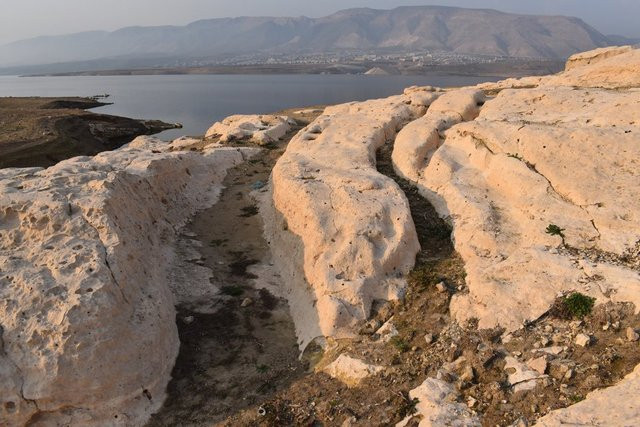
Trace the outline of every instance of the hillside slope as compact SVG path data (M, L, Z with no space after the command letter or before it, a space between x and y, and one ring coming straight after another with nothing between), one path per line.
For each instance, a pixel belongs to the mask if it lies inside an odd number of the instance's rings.
M1 67L90 60L104 58L214 58L254 53L294 53L299 52L324 53L339 50L394 51L436 51L490 55L548 58L565 58L574 53L608 45L609 39L579 19L570 17L517 15L490 10L468 9L433 6L400 7L392 10L352 9L341 11L329 16L315 19L304 17L246 17L203 20L184 26L130 27L111 32L89 32L53 37L41 37L0 46Z

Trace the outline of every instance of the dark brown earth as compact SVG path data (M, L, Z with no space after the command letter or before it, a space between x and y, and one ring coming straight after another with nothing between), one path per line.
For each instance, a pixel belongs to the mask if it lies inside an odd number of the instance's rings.
M83 155L94 155L100 152L114 149L140 135L151 135L178 126L157 121L138 120L116 116L92 113L84 110L109 105L90 98L23 98L7 97L0 99L0 168L13 167L29 167L36 166L47 167L67 158Z
M222 421L242 409L258 404L305 375L308 364L300 360L294 325L285 299L278 297L268 290L277 290L279 277L263 273L261 284L268 287L258 289L254 283L258 276L251 270L258 265L269 269L269 246L262 236L263 225L252 191L261 189L268 181L271 170L291 137L318 114L296 114L291 111L285 111L299 123L281 142L271 145L256 157L228 171L219 201L212 207L197 213L184 232L192 239L200 242L199 252L202 257L196 262L211 270L211 284L221 292L204 302L205 310L195 304L178 306L177 322L181 347L168 389L168 396L162 409L154 416L147 426L200 426ZM190 147L195 150L204 145L204 140ZM243 145L241 141L232 145Z

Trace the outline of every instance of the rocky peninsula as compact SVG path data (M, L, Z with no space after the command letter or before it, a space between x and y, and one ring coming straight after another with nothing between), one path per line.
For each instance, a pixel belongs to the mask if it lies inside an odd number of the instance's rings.
M570 57L564 72L455 89L413 87L389 98L261 116L234 116L214 125L203 139L183 138L170 142L142 136L116 150L62 161L48 168L0 169L0 423L11 426L274 425L521 426L598 425L640 425L640 184L640 49L602 48Z
M0 167L17 167L50 166L62 160L81 155L94 155L100 152L117 148L140 135L151 135L170 129L179 128L180 125L164 123L158 120L139 120L103 114L96 114L85 110L103 106L108 104L92 98L81 98L5 97L0 99Z

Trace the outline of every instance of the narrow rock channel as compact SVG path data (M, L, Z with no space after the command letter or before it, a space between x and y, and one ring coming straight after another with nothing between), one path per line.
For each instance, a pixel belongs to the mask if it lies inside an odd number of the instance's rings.
M268 180L273 165L298 127L281 142L252 159L228 171L218 203L196 215L183 231L178 246L180 261L173 281L185 281L174 285L183 288L180 294L191 294L177 306L177 322L181 346L163 408L153 416L147 426L186 425L207 425L223 420L232 414L267 398L276 391L281 390L305 373L304 364L299 360L294 326L286 299L277 296L280 279L269 264L269 247L263 236L263 226L252 192L261 190ZM203 289L184 289L184 284L207 279ZM304 124L305 117L295 117Z

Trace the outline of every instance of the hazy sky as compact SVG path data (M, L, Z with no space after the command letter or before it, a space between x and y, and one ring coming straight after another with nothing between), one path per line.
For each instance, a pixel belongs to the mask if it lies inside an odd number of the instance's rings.
M387 9L402 5L416 5L433 4L468 7L491 8L509 12L540 14L557 14L578 16L605 34L617 34L633 37L640 37L640 0L425 0L421 1L405 0L184 0L0 0L0 44L41 35L63 34L89 30L113 30L130 25L161 25L168 24L181 25L200 19L219 17L257 15L282 16L298 16L303 15L314 17L326 15L341 9L352 7L367 7Z

